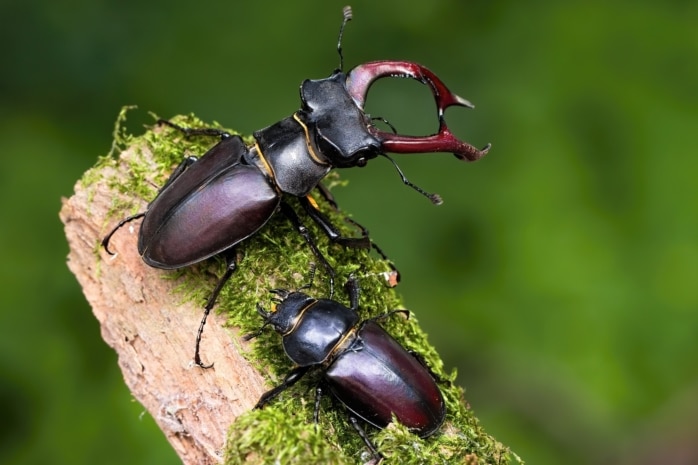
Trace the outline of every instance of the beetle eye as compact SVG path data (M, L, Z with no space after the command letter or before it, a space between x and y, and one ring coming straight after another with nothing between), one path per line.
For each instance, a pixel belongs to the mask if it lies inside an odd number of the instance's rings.
M356 160L356 166L358 167L362 167L366 166L367 162L367 160L365 157L361 157Z

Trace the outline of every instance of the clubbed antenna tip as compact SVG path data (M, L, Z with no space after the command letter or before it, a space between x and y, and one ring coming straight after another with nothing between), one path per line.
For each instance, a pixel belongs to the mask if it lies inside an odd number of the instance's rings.
M348 6L343 7L343 13L344 21L345 23L351 20L353 15L352 9L350 5L346 5Z

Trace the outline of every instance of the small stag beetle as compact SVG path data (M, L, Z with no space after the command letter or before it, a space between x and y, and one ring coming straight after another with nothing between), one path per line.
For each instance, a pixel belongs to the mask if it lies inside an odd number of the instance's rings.
M213 128L184 128L165 120L160 122L189 135L218 136L222 139L199 159L187 158L175 171L145 211L122 220L101 242L108 253L110 237L125 223L143 217L138 240L138 251L147 265L161 269L178 269L223 253L229 264L207 301L196 339L195 363L205 368L199 354L201 335L208 315L221 289L236 268L234 247L263 227L276 211L281 211L302 235L329 275L331 298L334 284L334 272L291 207L282 200L283 193L298 197L304 209L332 241L347 246L379 249L370 241L364 228L362 237L352 238L344 237L317 208L309 195L315 187L332 202L329 194L320 182L332 168L360 167L380 154L392 161L404 183L440 204L440 197L425 192L408 181L387 153L453 152L460 160L475 161L487 153L490 144L480 150L456 138L447 127L444 118L444 110L450 106L473 107L468 101L452 93L434 73L418 64L404 61L379 61L362 64L346 73L342 71L341 39L345 25L351 18L351 9L346 6L337 48L340 56L340 68L324 79L303 81L300 88L301 109L281 121L254 133L255 144L246 147L241 138ZM438 133L423 137L400 135L379 130L363 109L369 87L378 79L384 77L412 78L428 86L435 97L440 125Z
M274 311L268 311L258 304L257 310L266 322L261 330L245 338L250 339L260 333L267 324L282 335L284 351L296 365L280 385L263 394L255 408L262 408L280 393L296 383L312 369L321 370L323 377L317 392L314 417L317 423L323 384L349 411L350 421L376 458L381 457L358 423L357 417L379 428L385 428L394 418L423 438L435 433L444 421L445 413L444 399L432 373L418 357L409 352L391 337L376 321L397 312L408 312L400 309L371 319L360 321L358 313L359 289L356 279L351 277L346 286L350 299L351 308L331 299L315 299L301 292L290 292L286 290L274 290L276 306Z

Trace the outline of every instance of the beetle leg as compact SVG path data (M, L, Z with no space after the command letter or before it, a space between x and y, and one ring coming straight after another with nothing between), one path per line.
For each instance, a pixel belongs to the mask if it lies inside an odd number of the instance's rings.
M379 453L374 445L367 436L364 430L359 423L358 419L354 415L350 413L348 418L350 423L369 449L377 464L381 462L384 457ZM316 395L314 407L314 412L313 416L316 429L317 429L319 422L319 418L320 404L323 393L322 385L318 385L316 388Z
M232 135L226 131L216 128L189 128L181 126L168 120L162 119L158 119L157 124L167 126L177 130L183 133L186 137L202 135L205 136L210 136L219 137L222 139L228 138Z
M364 430L359 423L359 421L353 414L349 414L349 421L352 426L364 442L370 451L377 463L381 463L383 456L379 453L374 445L367 436Z
M359 305L360 289L357 278L352 274L347 281L344 286L350 300L350 309L357 313Z
M146 212L141 212L136 214L132 215L121 220L108 234L103 237L101 244L102 246L109 255L113 255L115 254L109 250L108 246L111 238L115 232L127 223L145 216Z
M377 322L377 321L386 319L390 317L395 314L402 313L405 317L405 319L409 319L410 315L409 311L405 309L396 309L376 316L372 318L369 319Z
M227 263L226 270L217 283L210 295L204 308L204 313L197 332L195 347L194 363L200 367L207 369L213 367L213 363L207 365L202 362L200 355L200 347L203 331L209 314L214 305L221 290L230 278L237 267L237 259L234 248L226 250L226 261Z
M389 267L391 271L383 273L383 274L390 288L395 287L400 282L401 276L399 271L392 261L374 241L369 238L371 248L376 251ZM362 232L362 236L368 237L368 230L362 225L351 218L347 217L344 220L352 224Z
M319 417L320 405L323 393L321 384L316 387L316 394L314 408L314 412L313 417L316 430L317 432L319 421Z
M296 229L303 237L317 258L326 270L330 279L330 289L329 298L332 298L334 291L335 270L330 264L318 248L308 230L300 221L296 213L290 205L281 201L280 206L281 212L286 216Z
M316 222L331 241L347 247L358 248L362 248L366 249L371 247L371 242L367 235L368 231L362 228L362 237L354 238L345 237L340 234L336 228L324 214L318 210L307 197L301 197L300 200L302 205L310 217Z
M400 275L399 271L391 260L375 242L370 239L368 230L361 224L349 217L345 217L344 220L359 229L361 233L361 238L344 238L338 233L336 229L330 222L306 197L300 199L302 204L308 213L323 229L329 237L331 241L340 243L345 246L360 248L368 248L369 245L386 261L391 270L385 274L390 287L394 287L400 282ZM329 190L322 184L317 185L318 190L322 196L330 205L334 210L339 212L340 210L334 198ZM322 223L314 216L316 212L324 223ZM345 241L358 241L354 244L345 242ZM332 231L332 234L328 233L326 228ZM368 246L364 243L368 241Z
M262 408L282 392L296 383L308 372L312 365L309 366L297 367L292 370L286 377L282 383L274 388L264 393L254 408L258 410Z
M158 191L161 192L172 183L189 167L199 159L194 156L189 156L184 158L180 164L174 170L165 183Z
M322 196L332 207L335 211L339 211L339 207L334 198L334 197L328 188L324 184L318 183L316 187Z
M114 255L114 253L109 250L108 245L113 234L119 229L127 223L145 216L148 211L142 212L132 215L121 220L103 239L101 243L106 252L110 255ZM192 156L193 157L186 157L177 167L173 172L165 183L158 191L161 192L185 171L192 164L198 159Z

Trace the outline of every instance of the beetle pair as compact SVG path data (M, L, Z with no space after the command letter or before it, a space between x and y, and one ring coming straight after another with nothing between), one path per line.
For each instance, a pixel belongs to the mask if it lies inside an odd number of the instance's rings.
M402 153L451 152L460 160L475 161L487 153L490 144L480 150L454 136L445 123L444 110L451 106L473 107L468 101L451 92L435 74L423 66L408 61L379 61L362 64L345 73L342 69L341 39L345 25L351 18L351 10L346 8L337 46L340 57L340 68L324 79L306 80L300 86L301 108L292 115L268 127L255 132L253 145L246 147L241 138L217 129L189 129L164 121L168 125L188 135L205 135L221 137L220 141L199 159L188 158L175 170L146 211L122 220L101 242L107 251L110 238L123 224L143 217L139 233L138 250L146 264L159 269L176 269L192 265L217 255L226 256L227 268L210 294L197 334L194 362L205 368L199 353L202 332L207 318L221 290L236 268L235 246L258 232L277 211L281 211L303 237L329 276L331 299L334 282L334 271L293 209L283 199L283 193L298 197L303 208L332 241L346 246L367 248L373 245L364 230L361 238L343 237L323 213L319 211L309 195L316 188L331 201L329 195L319 182L334 168L360 167L380 155L389 159L387 152ZM435 98L439 128L436 134L420 137L382 131L363 110L369 87L382 77L400 77L414 79L428 86ZM409 182L395 164L404 183L430 198L435 203L440 203L440 198L425 192ZM359 329L346 329L359 334L374 335L373 324L367 323ZM327 301L324 306L336 310L335 306ZM371 415L358 415L365 419Z

